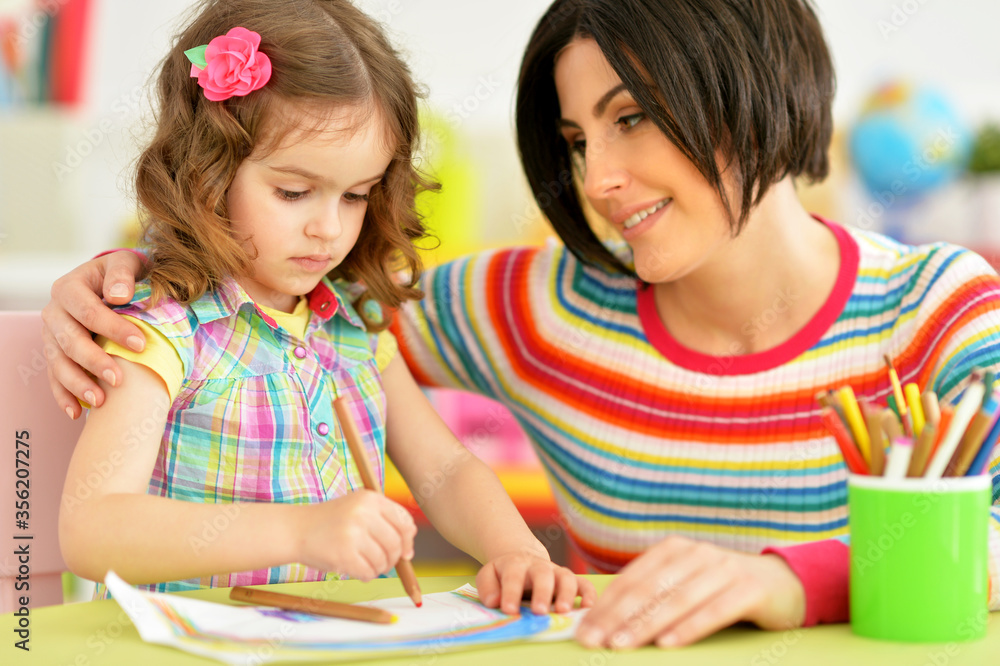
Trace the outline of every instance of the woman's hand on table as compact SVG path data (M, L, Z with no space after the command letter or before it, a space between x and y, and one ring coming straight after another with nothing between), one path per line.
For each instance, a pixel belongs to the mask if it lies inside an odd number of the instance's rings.
M682 646L696 642L738 621L750 621L767 630L784 630L801 626L805 616L805 593L800 581L782 559L775 555L746 554L682 537L668 537L629 563L605 589L600 599L579 625L576 637L586 647L632 648L652 643L662 647Z
M91 330L127 347L141 351L145 338L138 328L111 310L101 299L102 295L108 303L121 304L129 302L134 292L135 277L143 267L140 258L132 252L120 251L91 260L56 280L51 290L52 299L42 311L43 326L42 331L50 387L58 404L72 418L76 418L83 412L77 397L97 407L104 403L104 394L93 377L100 376L116 387L122 380L122 370L92 339Z
M476 584L481 602L487 607L498 608L508 614L518 614L524 593L531 592L530 610L536 614L547 614L553 606L556 612L565 613L573 610L576 597L581 597L581 607L591 607L596 597L595 588L589 580L578 576L565 567L554 564L547 555L543 557L536 553L523 551L504 554L489 560L477 573Z

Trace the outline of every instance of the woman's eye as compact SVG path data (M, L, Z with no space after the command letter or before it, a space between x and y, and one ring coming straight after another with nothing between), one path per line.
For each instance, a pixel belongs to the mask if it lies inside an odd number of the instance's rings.
M288 201L296 201L304 197L309 192L305 191L291 191L278 188L276 191L278 198Z
M644 119L646 117L644 113L637 113L620 117L616 122L616 124L620 125L627 129L631 129Z
M578 139L580 140L574 140L569 143L570 153L577 155L581 155L585 154L586 146L586 140Z

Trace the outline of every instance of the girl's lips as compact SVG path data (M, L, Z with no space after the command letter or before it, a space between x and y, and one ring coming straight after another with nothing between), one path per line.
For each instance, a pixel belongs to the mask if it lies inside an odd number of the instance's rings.
M310 272L324 272L329 265L330 261L329 257L320 259L316 259L311 257L295 257L290 260L294 262L304 269Z
M628 242L637 237L653 226L663 215L667 211L671 209L673 203L672 200L661 208L648 216L636 225L626 229L623 229L622 234L624 240Z

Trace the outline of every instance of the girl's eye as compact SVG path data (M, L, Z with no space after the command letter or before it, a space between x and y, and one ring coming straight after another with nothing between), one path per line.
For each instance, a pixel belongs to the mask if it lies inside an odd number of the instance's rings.
M352 202L369 202L369 195L365 194L360 194L349 192L345 192L344 197L347 201Z
M278 188L275 192L280 199L288 201L295 201L299 200L307 195L308 191L290 191Z
M634 127L646 117L644 113L637 113L620 117L615 123L622 126L626 129L630 129Z
M571 154L581 156L585 154L586 146L586 141L582 139L578 139L570 142L569 146Z

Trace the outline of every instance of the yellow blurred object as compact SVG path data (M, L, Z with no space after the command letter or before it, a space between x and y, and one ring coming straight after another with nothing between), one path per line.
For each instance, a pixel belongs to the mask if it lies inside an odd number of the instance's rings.
M135 248L140 245L142 234L142 226L139 220L139 216L132 215L125 218L121 223L119 239L115 246L122 248Z
M558 515L558 510L549 485L540 464L529 466L513 466L494 469L504 488L528 524L546 524L554 521ZM384 491L386 496L418 514L418 522L426 522L422 515L416 502L402 477L392 463L387 459L385 472Z
M907 98L914 94L914 86L910 83L906 81L891 81L881 87L873 94L866 99L862 107L862 115L873 111L887 109L898 105L907 100Z
M427 109L421 109L422 131L418 165L420 169L441 184L440 191L420 193L417 200L417 208L430 232L439 243L423 243L422 257L429 267L472 253L498 247L541 244L554 235L526 188L524 178L506 132L468 131L464 125Z
M843 132L835 131L831 143L829 154L830 169L827 178L820 183L810 184L803 181L797 181L796 186L798 197L804 208L809 212L842 224L849 224L854 221L844 219L843 199L848 188L848 175L850 171L846 140Z
M479 196L479 189L472 158L467 149L468 142L440 116L424 109L421 115L422 139L420 168L442 186L438 192L421 192L417 199L417 208L430 232L441 245L432 245L421 254L428 265L443 263L479 249L477 229L482 222L479 218L476 202Z

